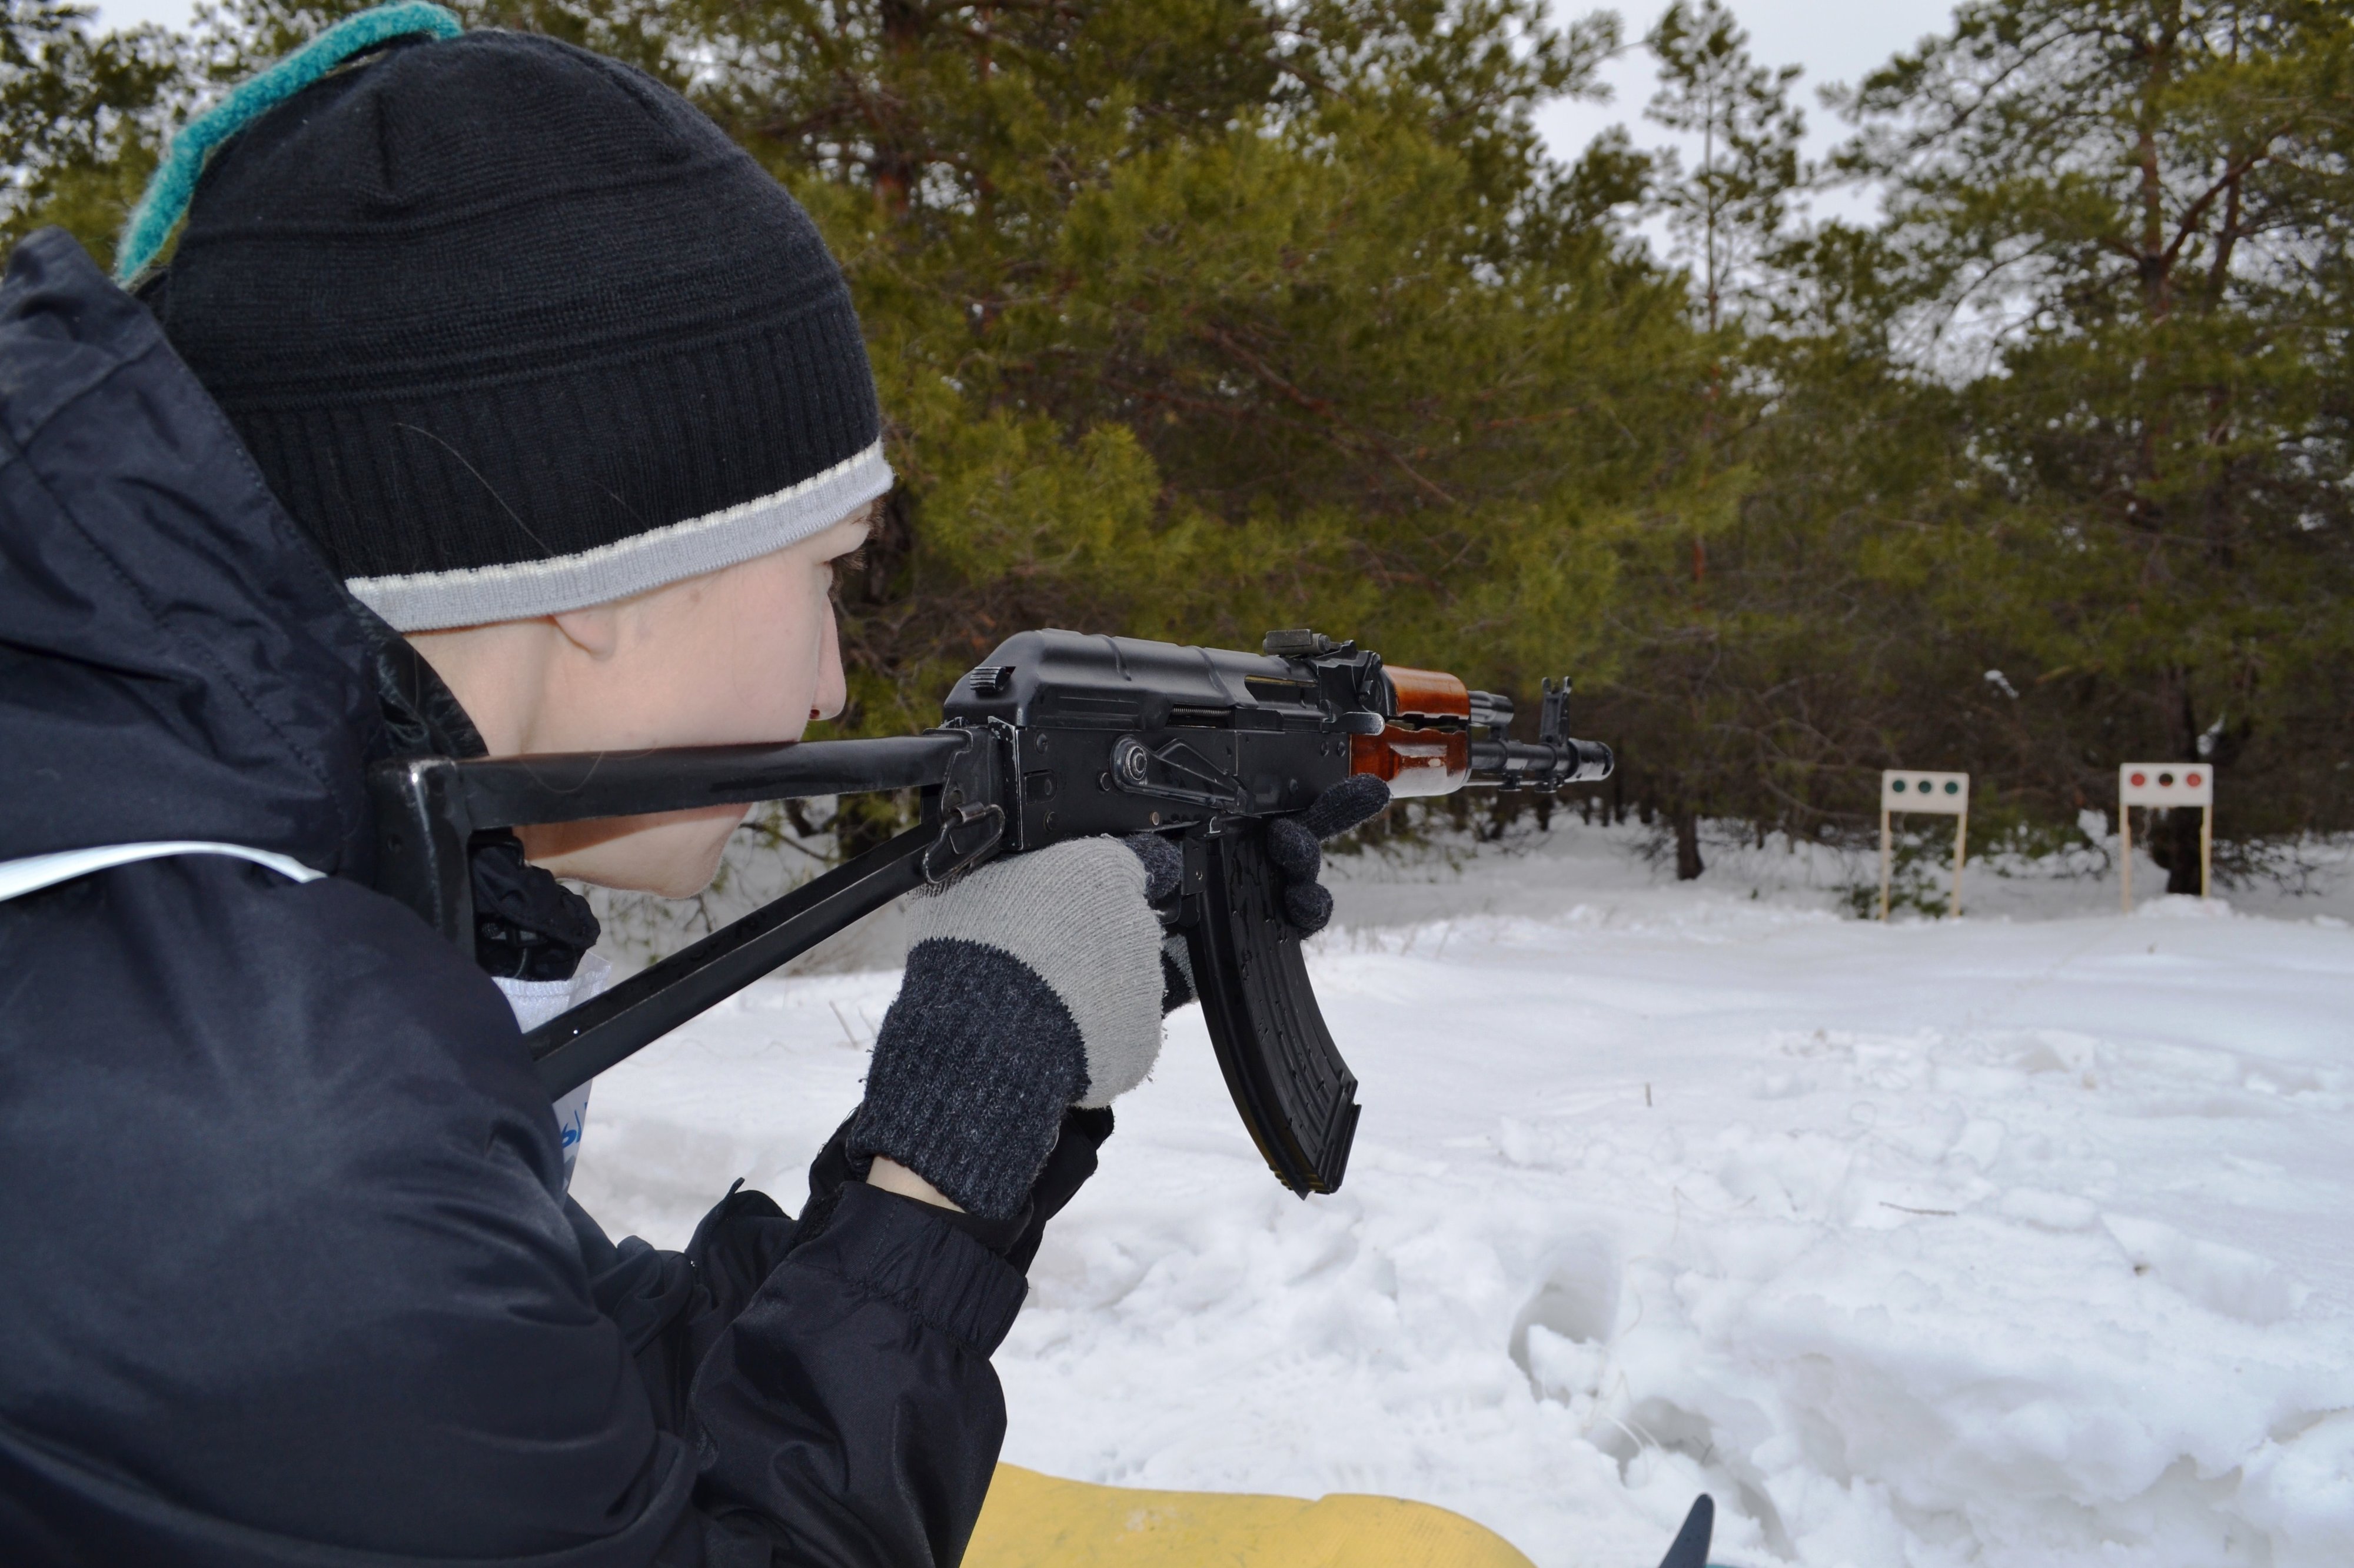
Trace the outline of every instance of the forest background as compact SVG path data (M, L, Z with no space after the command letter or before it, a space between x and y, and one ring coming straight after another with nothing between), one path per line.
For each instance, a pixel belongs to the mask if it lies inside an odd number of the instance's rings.
M460 0L468 22L540 30L637 63L692 96L803 201L842 259L866 327L901 486L842 598L854 734L921 727L951 682L1009 631L1045 624L1253 648L1269 627L1310 625L1530 700L1542 675L1575 675L1575 728L1614 744L1623 767L1578 807L1649 822L1682 876L1701 875L1712 833L1853 842L1872 832L1883 765L1973 772L1974 840L2036 853L2113 832L2118 760L2203 758L2218 775L2221 870L2258 875L2311 835L2354 830L2354 19L2327 0L1972 0L1941 33L1819 104L1850 132L1829 159L1808 159L1797 69L1761 63L1719 0L1682 0L1638 41L1606 10L1568 20L1521 0ZM229 0L186 29L98 30L89 12L48 0L8 0L0 71L0 240L60 223L102 260L172 127L193 106L357 5ZM1570 162L1548 153L1532 117L1638 46L1658 64L1647 115L1695 150L1680 157L1608 132ZM2153 846L2177 891L2197 890L2196 822L2160 822ZM1858 184L1880 194L1876 218L1811 220L1809 196ZM1545 804L1508 798L1452 809L1489 834Z

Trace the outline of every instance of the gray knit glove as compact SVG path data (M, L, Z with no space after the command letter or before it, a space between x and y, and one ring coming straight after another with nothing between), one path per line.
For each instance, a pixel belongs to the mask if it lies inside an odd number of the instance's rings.
M889 1157L917 1172L964 1209L997 1220L1017 1213L1052 1150L1066 1107L1101 1107L1144 1079L1161 1043L1162 928L1148 900L1148 869L1139 853L1119 840L1095 837L992 862L949 885L913 896L908 906L910 948L904 983L877 1035L863 1107L849 1134L853 1158Z

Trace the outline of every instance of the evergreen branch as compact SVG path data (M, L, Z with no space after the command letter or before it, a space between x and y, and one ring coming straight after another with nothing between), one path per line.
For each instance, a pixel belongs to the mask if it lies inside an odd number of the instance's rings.
M1195 335L1223 349L1265 384L1299 407L1329 424L1334 443L1359 455L1384 458L1399 470L1416 488L1440 504L1451 508L1460 504L1453 495L1414 468L1405 456L1377 434L1362 429L1341 417L1330 399L1317 397L1304 391L1214 323L1200 323L1194 328Z

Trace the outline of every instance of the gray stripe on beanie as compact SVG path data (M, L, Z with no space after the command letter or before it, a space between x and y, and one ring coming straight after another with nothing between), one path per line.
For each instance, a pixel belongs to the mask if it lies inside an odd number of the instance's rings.
M895 479L879 441L837 465L773 494L584 551L541 560L431 573L348 579L349 590L398 631L419 631L530 619L609 602L758 557L811 536L889 491Z

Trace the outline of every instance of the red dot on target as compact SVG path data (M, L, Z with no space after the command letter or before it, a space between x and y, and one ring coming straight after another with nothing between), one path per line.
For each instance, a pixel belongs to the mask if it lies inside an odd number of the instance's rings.
M2147 783L2147 775L2141 772L2137 771L2130 776L2130 782L2135 786L2138 787Z
M2196 772L2186 774L2186 784L2196 789L2201 782L2201 775Z

